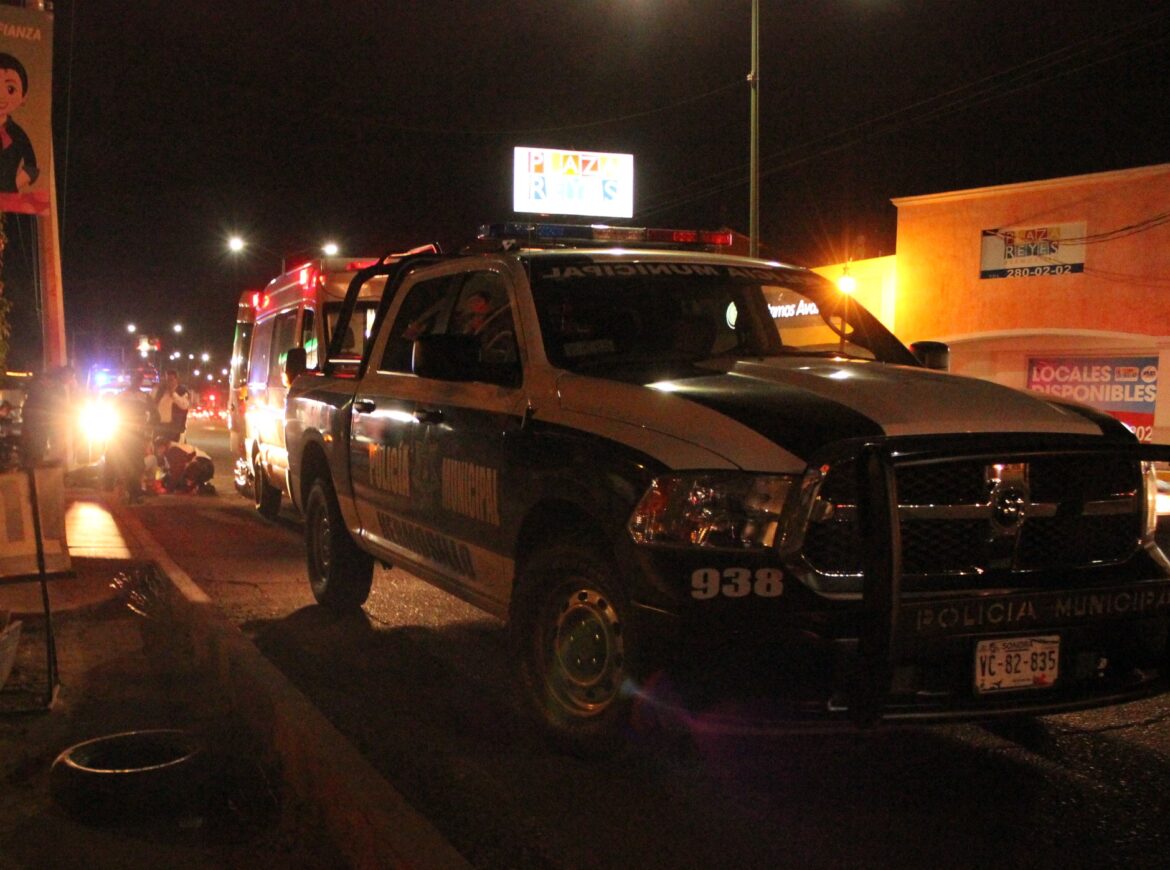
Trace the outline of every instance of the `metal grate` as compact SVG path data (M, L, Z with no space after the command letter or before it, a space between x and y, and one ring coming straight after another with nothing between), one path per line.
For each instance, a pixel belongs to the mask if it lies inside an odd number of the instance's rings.
M1140 541L1142 516L1142 475L1139 461L1118 457L1056 455L1027 460L1025 518L1016 529L996 525L992 508L994 471L988 461L963 458L955 461L899 466L896 471L903 572L915 589L929 589L931 577L982 576L991 570L1030 571L1052 568L1076 568L1121 562L1133 555ZM802 549L806 560L816 571L828 575L861 575L863 558L857 512L857 473L853 460L833 465L822 486L819 497L835 506L827 520L809 524ZM1021 462L1008 456L1003 462Z

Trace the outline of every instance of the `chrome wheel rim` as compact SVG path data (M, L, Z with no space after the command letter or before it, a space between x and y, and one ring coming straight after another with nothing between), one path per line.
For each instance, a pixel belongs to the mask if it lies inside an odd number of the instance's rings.
M551 688L556 699L573 714L581 716L597 715L610 706L618 696L624 674L625 657L622 624L616 611L606 595L593 588L574 588L569 593L556 599L557 611L551 634Z

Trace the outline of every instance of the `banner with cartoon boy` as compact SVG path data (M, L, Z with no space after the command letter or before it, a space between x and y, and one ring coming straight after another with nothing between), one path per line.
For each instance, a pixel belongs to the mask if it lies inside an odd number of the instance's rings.
M5 5L0 7L0 211L47 215L50 207L49 171L52 142L51 119L52 17L44 12Z

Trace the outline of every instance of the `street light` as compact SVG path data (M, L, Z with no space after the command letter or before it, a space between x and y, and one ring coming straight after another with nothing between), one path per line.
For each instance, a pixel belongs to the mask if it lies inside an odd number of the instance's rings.
M128 333L132 334L136 333L137 329L136 324L132 323L127 323L126 328Z
M231 236L228 240L228 249L233 253L241 253L246 247L251 246L280 259L281 263L281 275L287 270L287 259L291 256L297 256L317 249L311 248L300 249L289 254L283 254L259 244L248 242L239 236ZM336 242L329 241L322 245L319 250L326 256L336 256L340 249Z
M175 323L172 328L175 334L180 334L183 332L183 325L180 323Z

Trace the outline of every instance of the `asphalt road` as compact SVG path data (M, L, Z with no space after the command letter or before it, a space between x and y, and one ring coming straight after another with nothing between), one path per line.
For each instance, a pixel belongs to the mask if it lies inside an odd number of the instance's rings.
M648 733L617 759L589 763L555 753L512 714L502 624L401 571L378 569L365 615L341 619L315 606L306 582L300 522L287 508L277 522L266 522L231 488L226 432L197 428L190 437L216 459L218 496L158 497L139 511L141 520L175 560L409 800L477 867L512 867L956 867L1163 867L1170 847L1170 700L1154 699L1104 711L1048 718L1012 731L963 726L853 735L718 739Z

